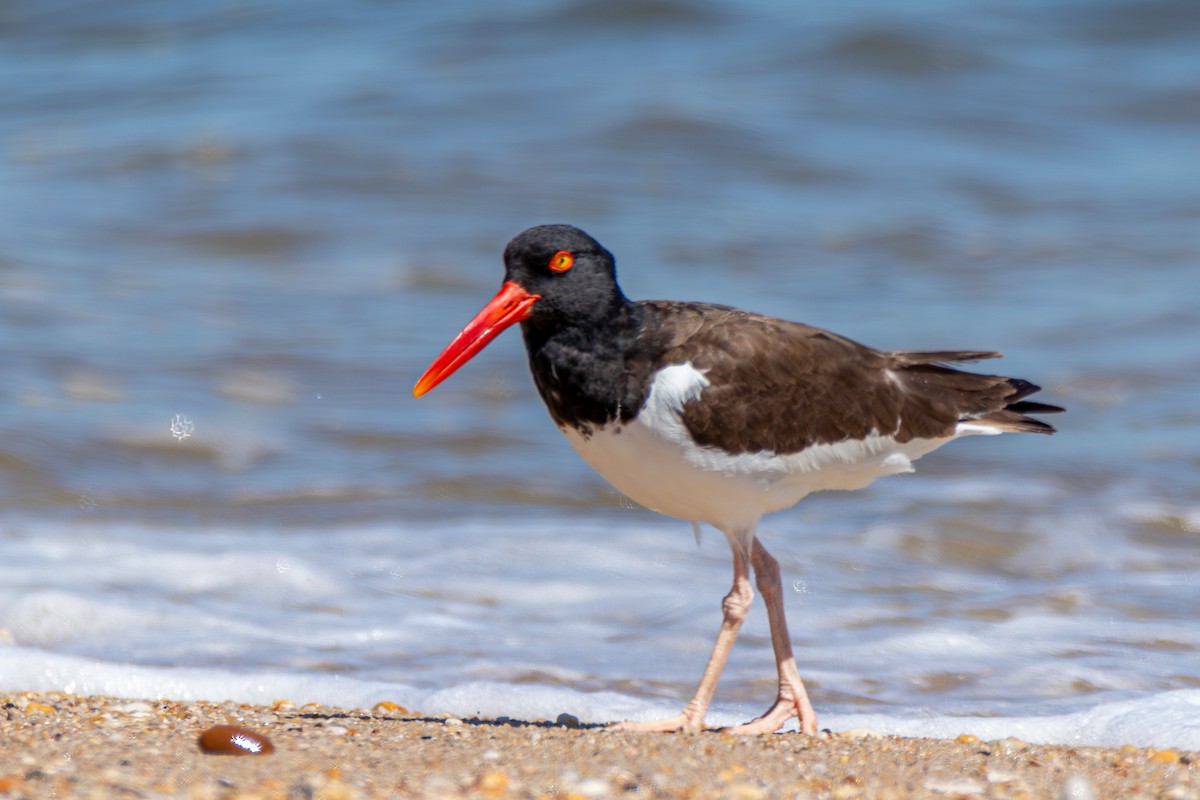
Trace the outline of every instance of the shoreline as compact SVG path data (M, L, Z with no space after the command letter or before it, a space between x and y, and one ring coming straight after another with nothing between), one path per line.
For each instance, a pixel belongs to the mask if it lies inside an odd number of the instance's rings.
M271 705L144 700L47 692L0 693L0 798L45 797L325 798L343 800L398 797L463 798L754 798L782 797L893 800L922 797L969 798L1156 798L1200 800L1200 753L1128 746L1118 748L1030 744L1014 739L986 742L967 734L952 740L901 738L862 730L808 737L793 733L741 738L712 731L684 735L617 732L564 719L564 723L426 715L385 702L370 709L343 709L278 701ZM238 725L270 739L275 751L266 755L214 755L200 750L199 735L215 725Z

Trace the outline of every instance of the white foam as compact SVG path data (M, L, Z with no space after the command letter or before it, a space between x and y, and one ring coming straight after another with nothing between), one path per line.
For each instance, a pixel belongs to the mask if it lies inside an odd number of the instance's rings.
M0 691L49 689L122 695L269 702L278 698L367 707L382 698L427 711L552 718L564 710L594 722L673 715L688 700L712 643L730 578L729 552L720 537L707 537L697 549L687 525L630 510L620 518L459 519L442 524L349 526L337 529L226 528L174 530L132 525L64 526L42 521L10 523L0 541L0 563L19 564L0 587L0 649ZM1141 518L1184 518L1188 509L1132 504L1091 530L1087 553L1081 542L1095 509L1045 508L1019 531L1001 565L938 556L940 530L960 539L972 529L942 522L946 506L929 496L912 512L908 490L874 495L869 516L855 504L815 505L813 513L768 518L762 534L784 570L785 600L799 665L825 726L855 727L863 701L878 712L878 730L935 735L931 720L946 719L948 727L998 725L991 718L1033 726L1040 740L1070 740L1076 724L1088 741L1183 746L1195 734L1189 723L1142 725L1141 704L1182 710L1200 643L1188 612L1197 560L1191 549L1157 547L1138 534ZM722 705L728 696L748 697L774 675L765 614L756 602L723 677L710 723L737 723L758 714L769 703ZM991 502L975 476L961 489ZM997 525L977 534L986 537L1011 535Z
M1134 700L1105 703L1080 711L1056 715L1013 717L965 717L937 716L914 718L867 714L837 715L824 721L842 729L869 728L884 734L941 738L951 738L967 732L985 740L1014 737L1033 743L1056 743L1118 747L1123 745L1171 747L1187 750L1200 750L1200 690L1190 689L1150 695Z
M227 701L267 704L279 699L287 699L299 704L310 702L346 708L370 708L377 702L389 700L415 709L427 694L402 684L349 679L334 675L275 671L243 672L213 669L137 666L79 657L50 654L23 647L0 647L0 671L6 691L63 692L82 695L105 695L142 699L170 699L186 701Z

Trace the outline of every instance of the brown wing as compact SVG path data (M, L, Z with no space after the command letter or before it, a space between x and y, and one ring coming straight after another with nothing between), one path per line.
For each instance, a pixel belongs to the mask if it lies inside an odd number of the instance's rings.
M899 440L950 436L961 419L977 419L1004 430L1054 432L1050 426L1022 415L1024 411L1051 411L1057 407L1017 402L1039 388L1023 380L962 372L939 363L998 357L998 353L979 351L881 352L821 329L720 306L683 303L655 302L646 304L657 324L664 357L659 366L689 362L705 372L710 384L700 401L686 404L682 420L698 443L718 447L733 453L769 451L791 454L812 445L862 438L874 433L894 436Z

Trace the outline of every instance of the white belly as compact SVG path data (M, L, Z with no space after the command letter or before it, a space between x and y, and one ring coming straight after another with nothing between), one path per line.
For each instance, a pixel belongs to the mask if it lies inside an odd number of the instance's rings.
M706 522L725 531L752 528L763 514L789 507L813 491L862 488L882 476L912 471L912 461L956 437L917 439L901 444L889 436L873 435L865 439L813 446L797 454L783 455L767 452L732 455L721 450L696 444L680 419L680 410L687 401L698 398L709 381L689 364L671 366L659 372L639 416L627 424L611 423L585 436L570 426L562 430L578 454L624 495L654 511L691 521ZM963 427L956 434L988 432Z

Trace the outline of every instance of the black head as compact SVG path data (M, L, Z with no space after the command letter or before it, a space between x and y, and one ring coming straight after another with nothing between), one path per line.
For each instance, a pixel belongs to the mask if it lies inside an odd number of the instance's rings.
M615 261L611 253L585 232L571 225L555 224L529 228L510 241L504 252L505 278L541 298L530 308L527 324L536 327L575 322L584 323L608 316L627 302L616 282Z
M533 340L543 342L556 332L573 335L576 339L585 339L630 306L616 284L614 258L601 245L581 230L568 225L546 225L528 229L513 239L506 248L504 256L506 275L504 285L443 351L414 386L414 396L420 397L458 369L504 330L521 322L527 345Z

